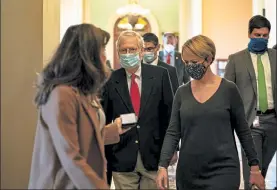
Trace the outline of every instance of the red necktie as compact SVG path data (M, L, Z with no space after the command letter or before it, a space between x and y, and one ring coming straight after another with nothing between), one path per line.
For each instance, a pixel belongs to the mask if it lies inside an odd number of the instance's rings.
M171 58L171 57L170 53L167 54L166 63L169 64L170 64Z
M133 108L135 112L137 117L139 115L140 105L140 94L138 85L135 80L136 76L135 74L132 74L131 79L130 94L133 107Z

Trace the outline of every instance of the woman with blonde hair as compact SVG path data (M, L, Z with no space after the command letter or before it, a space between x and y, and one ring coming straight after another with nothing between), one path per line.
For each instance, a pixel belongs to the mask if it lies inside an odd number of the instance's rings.
M240 164L235 140L234 131L236 132L244 150L246 153L251 170L250 183L264 189L264 180L260 172L258 164L257 154L255 150L252 137L245 118L243 103L238 90L235 84L214 74L211 70L210 66L214 60L216 52L215 46L212 40L207 37L202 35L198 35L187 41L182 48L182 58L186 66L187 72L194 80L180 87L176 93L172 109L171 120L164 141L161 153L157 181L158 188L162 189L167 186L167 168L180 139L182 141L176 175L176 185L178 190L224 190L234 190L239 189L240 181Z
M109 70L106 65L106 58L105 47L109 40L110 34L90 24L79 24L68 28L63 38L52 59L49 63L43 70L38 81L35 102L38 108L38 119L31 169L29 184L29 189L110 189L106 182L106 163L104 151L104 144L110 144L119 142L119 135L124 132L121 127L121 121L118 117L113 124L105 126L105 116L97 99L97 95L107 79L109 78Z

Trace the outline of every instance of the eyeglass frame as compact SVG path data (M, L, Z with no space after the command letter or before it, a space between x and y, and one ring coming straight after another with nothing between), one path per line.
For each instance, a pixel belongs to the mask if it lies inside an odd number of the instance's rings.
M155 50L158 46L158 45L154 47L143 48L144 52L154 52ZM150 48L151 48L151 49L150 50Z
M119 49L118 53L119 52L121 54L135 53L139 52L138 51L138 48L126 48L124 49Z

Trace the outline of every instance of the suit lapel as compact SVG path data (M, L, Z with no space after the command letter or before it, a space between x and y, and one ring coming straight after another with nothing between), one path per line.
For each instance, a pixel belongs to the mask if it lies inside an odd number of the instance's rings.
M246 49L244 53L244 59L243 59L245 62L247 69L249 73L252 84L253 89L256 95L257 95L257 87L256 76L253 64L249 51Z
M142 64L141 69L142 69L141 74L141 93L141 103L140 108L139 117L141 116L143 112L145 107L146 107L148 100L152 91L152 87L154 79L153 74L154 73L149 72L149 70L144 66L146 65Z
M121 98L122 101L127 108L130 113L134 112L132 105L132 104L131 100L128 86L127 82L126 73L124 69L121 69L118 74L115 80L115 89L117 93L118 93Z
M87 114L90 121L94 127L94 130L97 141L98 142L98 146L101 152L101 157L105 160L104 150L104 146L100 146L105 144L104 143L101 133L99 127L100 127L99 124L100 126L99 120L97 116L96 108L93 107L87 98L81 96L82 105L84 109Z
M273 54L276 53L270 50L272 49L269 49L268 52L269 59L271 68L271 72L272 84L273 94L275 98L276 89L275 91L276 87L277 79L276 80L277 75L276 77L277 72L276 74L277 69L276 62L276 58L275 56L277 56ZM275 57L275 61L273 58ZM277 100L273 100L276 101L277 101Z

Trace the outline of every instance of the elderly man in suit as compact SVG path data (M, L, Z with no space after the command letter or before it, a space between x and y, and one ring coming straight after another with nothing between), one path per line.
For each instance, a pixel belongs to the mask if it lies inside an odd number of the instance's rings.
M225 78L226 78L236 83L240 91L243 100L248 123L251 130L260 162L260 166L262 174L265 178L268 167L275 153L277 145L277 123L276 114L277 104L276 95L277 91L276 80L276 51L267 47L267 45L271 27L270 22L263 16L258 15L250 18L248 30L250 41L247 49L241 51L229 56L229 60L226 67ZM245 185L245 188L249 188L249 170L244 153L242 153L243 157L243 173Z
M163 140L169 123L173 98L173 94L168 73L166 69L146 64L141 64L143 51L143 39L139 34L133 31L123 31L119 37L116 46L120 60L121 68L113 72L109 80L104 87L103 98L103 108L105 112L108 123L123 114L134 113L137 118L136 126L131 128L124 134L120 136L120 142L114 145L106 146L106 156L108 163L108 167L111 171L116 189L157 189L155 181L158 168L158 164Z
M168 32L164 34L163 39L164 42L163 43L164 48L163 50L159 52L159 59L164 62L170 65L175 67L177 71L178 79L180 85L184 84L190 81L190 78L185 69L185 65L182 60L181 57L181 53L175 50L177 42L177 39L174 33L170 32Z

